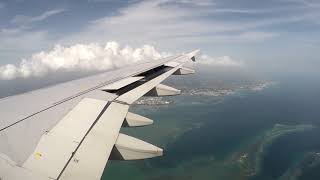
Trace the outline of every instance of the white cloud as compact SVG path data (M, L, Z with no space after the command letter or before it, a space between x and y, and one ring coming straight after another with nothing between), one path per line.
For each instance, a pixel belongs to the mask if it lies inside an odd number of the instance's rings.
M216 66L237 67L243 66L243 63L238 61L233 60L231 57L227 56L218 57L214 58L210 57L207 55L202 55L198 58L197 63L197 64L208 65L212 66Z
M154 1L144 1L133 4L125 8L120 9L115 15L102 18L94 21L89 24L87 28L78 33L73 34L61 40L61 43L65 43L72 44L72 42L89 42L94 41L98 42L107 39L114 39L120 42L124 42L132 44L144 44L149 43L154 44L166 50L171 49L175 49L178 47L192 49L199 44L203 44L203 39L218 39L220 43L223 39L229 42L233 40L238 43L240 38L245 40L240 43L260 42L261 39L273 38L272 33L260 32L258 28L271 25L276 23L280 24L289 21L297 21L300 19L286 19L282 18L261 20L257 21L246 21L242 22L236 21L225 21L214 19L216 13L227 12L250 12L247 10L225 9L217 9L213 6L208 7L203 5L207 3L213 4L213 1L205 1L175 0L171 1L165 0L156 0ZM193 7L185 6L176 6L173 2L194 4L198 5ZM251 30L255 31L254 38L243 39L244 35L252 34ZM249 13L259 13L260 11L256 10ZM217 41L211 41L212 45ZM265 10L260 10L264 12Z
M54 9L45 12L38 16L30 16L20 15L16 15L10 22L13 24L27 24L42 21L50 17L61 13L65 11L64 9Z
M312 8L319 8L320 6L320 4L318 0L283 0L281 1L287 2L296 3Z
M163 2L179 3L184 4L199 6L210 6L214 5L214 1L212 0L163 0Z
M290 14L277 17L269 17L261 19L250 18L242 21L228 20L216 18L216 15L221 17L221 13L243 13L248 14L273 12L275 9L227 9L219 9L212 0L155 0L141 1L131 0L135 3L131 3L126 7L114 11L113 15L94 20L78 32L56 34L30 28L30 23L44 20L56 14L64 12L64 9L55 9L34 17L18 16L12 20L13 25L19 26L16 28L0 30L0 51L5 51L11 55L5 56L0 53L0 58L4 59L15 60L17 56L21 57L25 56L26 52L32 53L41 50L46 49L54 44L71 45L82 43L96 42L101 43L111 39L121 43L127 43L135 46L139 46L143 44L153 44L165 51L185 51L197 48L205 48L211 45L219 45L222 43L260 43L273 38L280 36L282 32L270 32L270 29L264 29L277 24L281 24L299 22L307 19L316 21L320 21L314 13L308 14L298 14L294 15ZM178 6L174 3L180 3ZM278 10L280 13L281 7Z
M89 44L79 44L68 47L65 47L58 45L50 51L37 53L33 55L30 59L23 59L18 66L9 64L0 67L0 79L4 79L8 80L16 78L24 78L36 76L44 76L51 72L64 71L101 71L119 67L141 61L145 60L160 59L162 56L153 46L145 45L140 48L134 48L127 46L122 48L117 42L109 42L104 46L95 43Z
M1 53L0 58L5 61L19 60L29 54L45 49L54 44L70 45L79 44L85 44L91 42L103 43L110 39L114 40L120 43L127 43L137 47L143 44L152 44L164 51L176 52L183 51L187 51L196 48L208 49L213 46L225 43L231 46L252 43L260 43L265 41L282 35L284 31L278 31L276 28L272 33L270 30L273 25L283 25L289 23L303 22L307 20L319 21L319 16L314 15L320 13L314 11L306 12L302 9L293 13L279 13L285 8L292 8L283 2L284 6L262 9L238 9L230 7L225 7L222 9L215 5L215 1L207 0L153 0L141 1L131 0L135 3L131 3L126 7L115 10L111 16L104 17L88 23L84 28L70 34L54 34L41 30L37 30L30 28L30 23L44 20L56 14L63 13L63 9L58 9L45 12L41 15L32 17L26 16L17 16L12 21L12 26L17 26L17 28L7 29L0 30L0 51L10 54L6 56ZM258 17L239 20L235 19L221 18L222 13L260 14ZM16 70L11 67L6 68L6 74L15 74L21 78L20 66L15 66ZM269 13L276 10L279 16L264 16L260 18L261 13ZM310 3L312 1L300 0L281 0L284 1L298 1ZM17 56L20 52L22 55Z
M244 43L248 44L249 43L253 43L262 42L275 37L279 36L280 35L276 33L266 32L261 32L250 31L242 33L232 35L232 34L227 35L211 36L210 35L206 36L205 35L201 36L191 36L187 38L183 37L179 37L173 38L175 37L171 38L176 41L181 41L186 43L195 44L204 44L221 43L219 44L226 43Z
M60 45L56 45L52 50L45 52L44 51L34 54L28 59L23 59L19 65L8 64L6 65L0 66L0 79L5 80L9 80L17 78L39 77L47 75L51 73L62 71L73 72L103 71L121 67L135 63L150 60L159 59L168 55L170 53L160 52L150 45L145 45L139 48L133 48L129 46L122 47L116 42L112 41L106 43L104 46L96 43L86 44L78 44L68 47L64 47ZM212 58L206 55L201 55L197 62L201 64L217 66L240 66L243 64L232 60L229 56L225 56L216 58Z

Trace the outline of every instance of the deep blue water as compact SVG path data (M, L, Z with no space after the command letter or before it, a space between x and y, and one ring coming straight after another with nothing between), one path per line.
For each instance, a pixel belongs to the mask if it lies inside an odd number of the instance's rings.
M125 132L165 147L165 156L158 158L137 162L120 162L112 163L106 169L105 178L125 179L127 177L141 179L210 179L214 178L221 179L279 179L291 169L304 169L295 177L302 179L318 179L320 166L316 164L311 166L303 161L307 153L320 152L320 109L320 85L311 78L292 80L282 80L278 84L261 91L255 92L248 90L242 90L233 95L222 98L203 96L184 96L174 97L174 104L156 109L152 107L135 107L134 111L155 119L155 125L138 129L123 130ZM263 154L259 173L253 176L249 176L236 166L232 159L237 152L254 145L255 139L273 128L275 124L294 125L308 124L316 127L311 130L288 134L276 138ZM127 169L132 166L138 167L133 171ZM171 129L178 129L173 134ZM146 174L141 178L141 174Z

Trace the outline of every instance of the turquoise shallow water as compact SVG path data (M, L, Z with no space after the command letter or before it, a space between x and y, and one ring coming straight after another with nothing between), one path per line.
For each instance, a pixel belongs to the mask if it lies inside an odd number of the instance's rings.
M235 94L224 97L202 96L181 96L173 97L174 103L167 106L135 106L130 110L155 120L154 125L146 127L121 130L125 133L142 139L164 148L165 156L141 161L110 162L106 168L103 179L202 179L306 179L319 179L319 162L320 142L318 138L320 134L319 126L320 122L320 99L318 95L320 89L318 85L304 81L302 84L284 82L261 91L240 90Z

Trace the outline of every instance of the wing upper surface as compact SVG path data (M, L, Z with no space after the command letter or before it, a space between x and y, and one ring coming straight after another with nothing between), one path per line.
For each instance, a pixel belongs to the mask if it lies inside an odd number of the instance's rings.
M135 75L141 73L158 66L170 60L170 58L166 58L158 61L145 63L119 69L94 76L61 84L51 87L34 91L19 95L6 98L0 100L0 112L1 116L0 131L0 152L5 154L20 165L27 159L34 149L43 134L51 129L55 125L75 106L84 98L93 98L110 101L116 98L118 96L98 89L112 83ZM26 141L21 141L22 138Z
M107 162L112 150L113 153L119 135L119 131L128 112L129 106L135 101L157 87L165 79L183 69L183 64L194 57L198 51L194 51L188 54L171 57L156 61L137 65L124 68L87 78L82 79L40 90L0 100L0 114L5 118L0 125L0 176L4 173L8 180L14 180L19 176L30 179L100 179L104 166ZM132 141L128 144L140 144L145 147L119 149L118 154L125 159L136 159L133 157L157 156L158 152L153 154L149 148L154 146L136 142L131 138L122 138L121 145L125 140ZM175 89L161 85L163 91L171 91ZM87 169L90 162L97 165ZM148 155L136 153L150 151ZM12 171L21 175L11 175ZM6 169L5 173L2 169Z

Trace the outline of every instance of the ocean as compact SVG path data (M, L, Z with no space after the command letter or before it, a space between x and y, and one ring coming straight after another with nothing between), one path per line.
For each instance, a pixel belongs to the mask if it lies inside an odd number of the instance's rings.
M135 161L112 161L108 163L102 179L145 180L172 179L177 180L182 179L213 180L211 179L260 180L287 179L300 179L305 180L320 179L320 128L320 99L319 95L320 87L315 81L305 80L294 81L288 80L282 80L261 90L242 89L226 96L184 95L169 98L174 102L168 105L154 106L137 105L132 107L131 111L150 118L154 120L154 124L150 126L137 128L121 128L123 133L139 138L165 149L164 156L151 159Z

